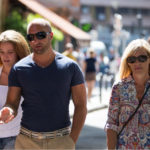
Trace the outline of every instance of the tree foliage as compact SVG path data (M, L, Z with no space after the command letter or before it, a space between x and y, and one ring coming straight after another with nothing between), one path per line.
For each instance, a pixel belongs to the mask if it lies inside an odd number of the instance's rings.
M26 33L26 30L27 24L26 20L22 17L18 10L14 9L16 10L11 11L13 12L7 16L5 20L4 27L5 30L12 29L17 30L15 31L21 32L25 37Z
M28 17L23 17L23 14L22 16L20 12L19 14L19 10L15 9L14 9L11 14L10 14L6 17L5 22L4 28L5 30L12 29L13 29L21 33L25 36L26 36L26 34L27 24L31 21L36 18L44 18L38 14L29 13L27 16ZM55 41L62 41L64 38L64 36L62 32L56 28L52 26L51 25L52 29L52 30L54 34L52 42L53 46L55 45Z

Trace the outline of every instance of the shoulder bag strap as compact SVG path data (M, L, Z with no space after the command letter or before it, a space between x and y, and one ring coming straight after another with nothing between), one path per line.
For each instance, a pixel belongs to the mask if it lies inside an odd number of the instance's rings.
M139 102L139 103L133 114L131 115L125 123L120 131L117 136L117 139L125 127L133 117L134 116L141 105L145 95L146 95L147 92L150 87L150 85L148 85L148 86L140 101Z

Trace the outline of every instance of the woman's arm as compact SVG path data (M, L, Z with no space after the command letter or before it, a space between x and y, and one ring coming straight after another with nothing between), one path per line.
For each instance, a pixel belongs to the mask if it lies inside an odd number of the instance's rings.
M111 129L107 129L107 144L108 150L111 150L116 148L117 140L117 132Z
M116 148L117 138L117 133L119 121L119 115L120 107L119 109L120 105L119 107L120 103L119 105L120 97L119 90L120 88L118 84L113 86L112 91L110 98L108 113L108 118L106 123L105 130L107 134L107 146L109 150L111 149L115 149Z

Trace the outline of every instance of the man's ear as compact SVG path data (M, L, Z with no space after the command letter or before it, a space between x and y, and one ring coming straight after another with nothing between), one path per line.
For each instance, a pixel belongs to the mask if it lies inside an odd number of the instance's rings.
M51 40L53 37L53 32L50 32Z

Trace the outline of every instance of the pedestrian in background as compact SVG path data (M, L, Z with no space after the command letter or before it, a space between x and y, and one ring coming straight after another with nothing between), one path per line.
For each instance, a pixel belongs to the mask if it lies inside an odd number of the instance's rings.
M149 90L150 82L150 46L146 40L142 39L137 39L129 43L125 50L123 54L119 71L120 80L113 85L112 92L110 99L108 114L108 119L105 128L107 132L107 143L108 149L150 149L150 111L150 88Z
M72 54L73 54L73 55L76 59L76 61L81 68L82 68L84 59L85 59L85 57L82 51L79 47L75 47L77 48L74 50Z
M150 45L150 35L147 39L147 41Z
M5 105L8 89L8 77L10 70L15 63L21 59L26 56L30 53L28 44L23 36L19 33L13 30L9 30L2 32L0 35L0 110ZM19 134L21 117L22 117L22 111L21 107L18 102L19 107L18 109L18 113L15 119L7 124L3 124L3 122L0 122L0 149L14 149L15 139L16 141L16 136ZM21 97L21 102L22 102L22 98ZM18 97L19 98L20 100L20 97Z
M107 63L105 58L105 57L103 53L102 52L99 56L100 60L99 58L99 72L103 75L109 73L109 59L106 59L108 60ZM107 58L107 57L106 56L106 58Z
M24 98L23 105L22 103L23 114L21 122L21 130L19 135L16 140L15 148L20 150L21 149L75 149L75 144L77 140L84 123L87 111L86 106L86 91L83 76L81 71L76 63L70 59L57 52L52 49L51 43L53 36L49 22L44 19L35 19L28 24L27 31L27 38L32 49L33 53L27 57L15 64L10 73L9 80L9 90L7 98L7 102L5 106L1 111L0 119L5 122L7 122L17 114L18 107L19 101L19 97L22 95ZM69 116L69 103L71 94L75 108L71 129L70 126L71 124Z
M65 50L62 54L66 56L75 61L77 61L76 57L73 55L73 44L71 43L67 43L65 46Z
M96 55L93 49L91 48L89 48L87 54L88 52L88 57L86 57L83 63L83 71L85 75L85 78L88 92L87 93L88 100L89 102L92 95L93 90L95 85L96 77L96 67L97 69L96 64L97 64Z

